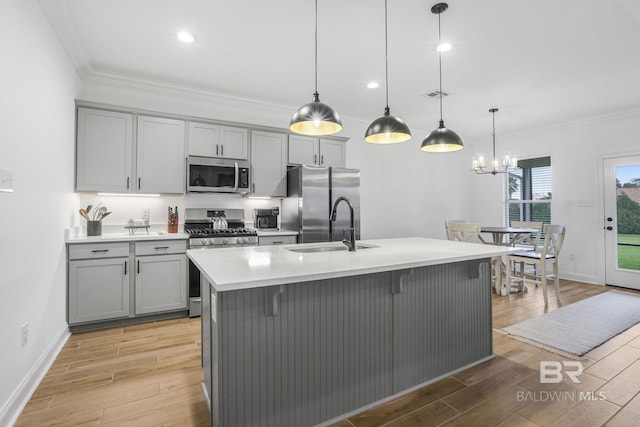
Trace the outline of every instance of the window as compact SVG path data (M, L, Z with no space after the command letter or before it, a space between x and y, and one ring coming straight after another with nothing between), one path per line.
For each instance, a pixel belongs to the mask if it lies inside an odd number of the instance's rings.
M508 174L507 187L508 198L505 208L506 223L510 226L512 221L541 221L545 224L551 224L552 177L552 170L550 157L543 157L531 159L519 160L517 166Z

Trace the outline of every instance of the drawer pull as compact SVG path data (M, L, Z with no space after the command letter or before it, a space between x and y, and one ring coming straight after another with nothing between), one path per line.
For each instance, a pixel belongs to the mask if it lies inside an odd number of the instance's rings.
M273 241L272 243L273 245L282 244L285 242L283 241Z
M164 250L168 250L169 248L169 246L164 246L160 247L155 247L154 249L157 251Z
M102 249L100 250L93 250L90 252L95 253L105 253L109 252L109 249Z

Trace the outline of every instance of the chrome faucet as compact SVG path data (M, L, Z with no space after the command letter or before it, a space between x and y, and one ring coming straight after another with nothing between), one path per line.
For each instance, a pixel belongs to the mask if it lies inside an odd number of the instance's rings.
M330 217L330 221L335 221L336 219L337 207L340 201L344 201L348 204L350 211L350 220L349 239L343 239L342 242L347 247L349 251L356 251L355 223L354 213L354 209L352 203L347 197L341 196L334 203Z

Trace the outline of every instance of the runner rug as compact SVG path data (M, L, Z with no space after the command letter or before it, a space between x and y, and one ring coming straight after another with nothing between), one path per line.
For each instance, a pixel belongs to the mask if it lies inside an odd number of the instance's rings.
M581 356L640 322L640 295L614 291L608 291L534 318L503 328L502 332L569 353Z

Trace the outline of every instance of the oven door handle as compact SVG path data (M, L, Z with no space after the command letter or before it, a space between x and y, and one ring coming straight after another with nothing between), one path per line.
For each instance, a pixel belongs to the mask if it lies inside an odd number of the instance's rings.
M239 183L239 167L238 162L234 162L235 174L235 181L234 179L235 185L234 192L236 192L238 191Z

